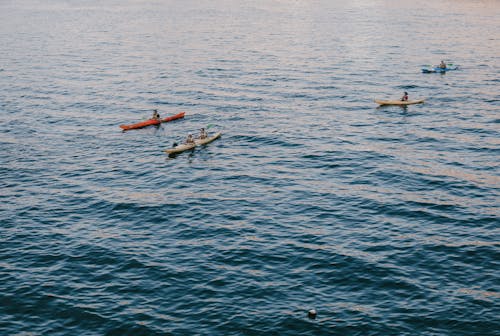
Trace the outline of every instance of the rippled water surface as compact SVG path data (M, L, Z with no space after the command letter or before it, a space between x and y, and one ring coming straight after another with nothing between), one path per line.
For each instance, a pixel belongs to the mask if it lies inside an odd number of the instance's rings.
M500 329L499 313L500 87L500 1L423 0L289 1L270 0L158 1L0 0L0 308L0 335L496 335ZM210 132L223 131L223 136L207 146L170 158L162 151L208 124ZM185 110L185 119L124 133L117 127L146 119L156 107L164 117ZM378 108L372 99L397 99L407 90L411 99L426 98L420 106ZM442 61L460 65L462 69L444 74L421 74L420 67ZM306 318L309 308L319 312L315 320Z

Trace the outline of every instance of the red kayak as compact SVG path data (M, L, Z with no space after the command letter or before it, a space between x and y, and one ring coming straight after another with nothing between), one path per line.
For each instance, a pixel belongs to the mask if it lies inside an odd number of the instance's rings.
M186 112L182 112L175 115L158 120L154 119L150 119L145 121L130 125L120 125L120 127L124 130L138 129L141 128L152 125L157 125L163 122L167 122L178 119L183 118Z

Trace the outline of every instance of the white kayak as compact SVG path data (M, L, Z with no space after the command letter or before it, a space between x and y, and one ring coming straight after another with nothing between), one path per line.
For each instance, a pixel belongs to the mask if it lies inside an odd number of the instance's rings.
M204 145L209 143L217 139L221 136L221 132L219 132L211 136L204 139L195 139L193 144L182 144L169 149L166 149L165 152L169 154L169 155L181 153L188 150L193 149L198 146Z
M386 100L388 101L382 100L375 100L376 103L380 105L396 105L403 106L415 104L419 104L424 102L424 99L420 99L422 100L410 100L406 101L396 100Z

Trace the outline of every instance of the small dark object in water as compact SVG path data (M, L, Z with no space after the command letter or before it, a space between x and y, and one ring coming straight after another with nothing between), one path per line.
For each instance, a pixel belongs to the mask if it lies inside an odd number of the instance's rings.
M308 314L308 318L313 319L315 319L317 315L317 313L315 309L310 309L312 310L309 310Z
M173 147L177 147L178 145L175 141L173 144Z

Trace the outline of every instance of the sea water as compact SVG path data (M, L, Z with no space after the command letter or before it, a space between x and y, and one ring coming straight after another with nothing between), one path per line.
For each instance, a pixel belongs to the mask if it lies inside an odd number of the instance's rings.
M177 1L9 0L0 3L0 335L499 335L499 147L500 1L323 0ZM206 146L170 158L162 151L207 127L210 134L221 130L222 137ZM163 117L186 111L185 119L124 133L118 126L148 119L156 108ZM378 107L373 99L399 99L406 90L411 99L426 99L422 105ZM443 61L459 65L461 70L440 74L422 74L420 68ZM306 317L310 308L317 311L316 320Z

